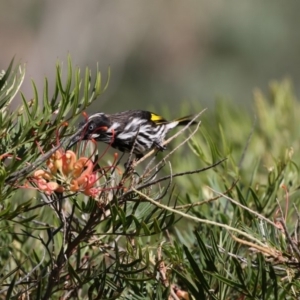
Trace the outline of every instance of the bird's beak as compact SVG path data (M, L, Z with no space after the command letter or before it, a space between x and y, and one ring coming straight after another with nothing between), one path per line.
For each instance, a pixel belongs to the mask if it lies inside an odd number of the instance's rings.
M72 136L69 143L66 148L66 150L68 150L78 142L81 140L82 140L82 138L80 134L76 134L78 135L74 135L73 138Z

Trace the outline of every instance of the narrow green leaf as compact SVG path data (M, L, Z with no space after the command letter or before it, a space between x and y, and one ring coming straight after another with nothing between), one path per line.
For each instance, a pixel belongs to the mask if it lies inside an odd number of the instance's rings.
M209 146L211 153L212 163L218 162L217 161L221 158L223 158L224 157L220 154L219 150L216 145L212 139L210 135L204 127L202 127L201 130L205 139Z
M202 240L197 230L195 233L199 248L200 248L202 255L204 255L205 261L207 265L207 270L213 272L217 272L217 269L214 263L214 257L212 254L211 250L209 251L205 244ZM212 233L211 235L213 235Z
M178 271L177 269L173 269L174 273L178 276L185 285L186 286L188 291L196 298L194 299L206 299L206 296L203 288L201 286L199 291L198 289L197 291L197 287L196 287L194 282L187 277L185 273L184 275L183 273Z
M36 119L36 115L38 111L39 101L37 89L35 83L32 81L31 81L34 93L34 98L32 99L33 105L32 103L31 115L33 119Z
M251 294L245 289L245 285L241 284L230 279L220 275L221 274L215 273L210 273L211 275L227 285L242 293L247 297L250 297L249 299L254 299L252 298L251 298Z
M57 87L59 92L63 95L64 95L63 84L62 86L61 75L61 68L59 64L57 64L56 71L56 85Z
M54 110L58 108L58 105L56 103L58 98L59 92L60 91L58 81L57 83L58 79L57 76L58 72L61 72L57 69L60 69L60 66L58 62L56 65L56 81L54 93L51 100L50 105Z
M278 287L276 274L272 265L270 263L269 266L269 275L272 282L272 288L269 290L271 290L273 295L274 295L274 299L279 299L278 296ZM267 298L268 300L268 297Z
M85 72L84 87L84 107L87 107L89 104L89 97L88 97L90 85L90 72L88 68L87 67Z
M145 236L151 235L151 232L147 225L143 222L140 223L141 228L141 232L143 232Z
M72 75L73 70L72 72L72 66L71 57L72 56L68 55L67 62L68 67L67 74L67 80L65 90L65 94L68 95L70 94L70 91L72 83L72 79L73 73Z
M25 226L30 224L25 224L30 222L35 219L37 219L35 218L39 215L37 214L38 215L34 215L30 217L24 218L26 219L16 220L14 218L14 222L18 224L21 224L26 227L31 228L31 226Z
M75 84L73 92L74 94L72 105L72 114L73 116L76 115L79 109L79 103L80 85L80 71L78 68L75 72Z
M9 286L9 289L7 291L6 298L4 299L10 300L12 298L12 294L14 287L18 274L16 273L14 277Z
M162 231L158 222L156 218L154 218L153 221L154 229L155 233L160 233Z
M21 99L22 97L23 106L21 106L25 109L26 115L30 124L33 124L34 122L34 121L31 114L28 104L22 92L21 95Z
M236 270L236 272L235 272L239 280L241 285L243 288L244 292L248 294L249 296L250 294L247 287L245 278L243 270L241 264L240 266L240 262L235 258L233 258L233 260Z
M256 207L257 212L261 213L263 209L263 207L259 198L256 194L254 190L250 187L249 190Z
M48 85L48 81L46 77L44 80L43 101L44 107L43 112L47 115L48 115L52 113L52 110L50 105L51 105L49 101L49 96ZM46 121L42 120L43 123L42 124ZM47 120L47 118L44 119Z
M237 186L235 187L238 194L238 199L241 204L247 207L248 207L248 205L239 187ZM246 210L242 210L241 213L242 218L244 219L246 218L250 220L254 219L254 217L251 213Z
M108 75L106 83L103 89L103 92L106 91L106 90L108 87L110 79L111 73L111 69L109 66L108 71ZM99 86L98 90L100 91L101 89L101 74L99 71L98 75L99 73L99 80L98 77L96 78L98 79L97 82ZM97 69L98 71L98 68Z
M0 79L0 90L2 90L3 86L4 86L8 79L11 74L12 69L14 61L14 56L10 63L6 71L5 72L4 76Z
M79 273L78 275L76 271L75 271L70 263L68 263L68 272L73 280L76 281L73 279L76 279L78 285L81 286L82 284L82 282L79 276Z
M212 296L211 294L209 285L206 280L202 271L200 270L199 265L194 259L187 246L183 245L183 248L186 256L190 264L190 265L194 272L197 279L197 282L196 282L198 289L198 291L201 291L203 289Z

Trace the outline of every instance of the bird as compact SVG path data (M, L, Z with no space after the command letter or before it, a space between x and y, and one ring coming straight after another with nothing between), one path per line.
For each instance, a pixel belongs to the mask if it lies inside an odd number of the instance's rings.
M152 112L143 110L128 110L112 114L108 114L101 112L90 115L87 119L79 123L78 130L76 134L72 138L66 149L69 149L81 140L93 140L103 142L122 152L131 152L135 154L137 160L141 159L146 152L155 148L161 151L166 149L163 143L166 136L169 131L177 126L191 124L191 125L196 124L191 115L176 119L172 121L168 121L161 116Z

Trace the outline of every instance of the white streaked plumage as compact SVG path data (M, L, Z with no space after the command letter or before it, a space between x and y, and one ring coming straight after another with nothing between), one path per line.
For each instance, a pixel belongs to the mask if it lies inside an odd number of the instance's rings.
M138 158L142 157L144 153L154 148L161 150L164 149L163 143L166 135L170 130L179 125L184 125L188 123L191 117L189 116L169 122L160 116L151 112L139 110L133 110L131 111L126 111L114 114L97 113L91 116L86 120L80 123L80 132L71 143L72 145L81 140L95 139L97 141L102 141L123 152L130 152L134 144L133 154L134 152Z

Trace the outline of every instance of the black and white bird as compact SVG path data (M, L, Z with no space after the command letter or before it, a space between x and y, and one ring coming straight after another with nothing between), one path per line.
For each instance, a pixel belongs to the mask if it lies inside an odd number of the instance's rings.
M195 124L196 122L191 122L192 116L188 116L173 120L174 121L168 121L161 116L148 111L138 110L129 110L113 114L97 113L92 115L86 120L79 123L78 132L73 138L67 148L71 147L81 140L91 140L100 141L108 144L122 152L133 152L139 160L147 152L155 148L161 151L165 149L163 143L167 133L177 126L189 124L187 123Z

